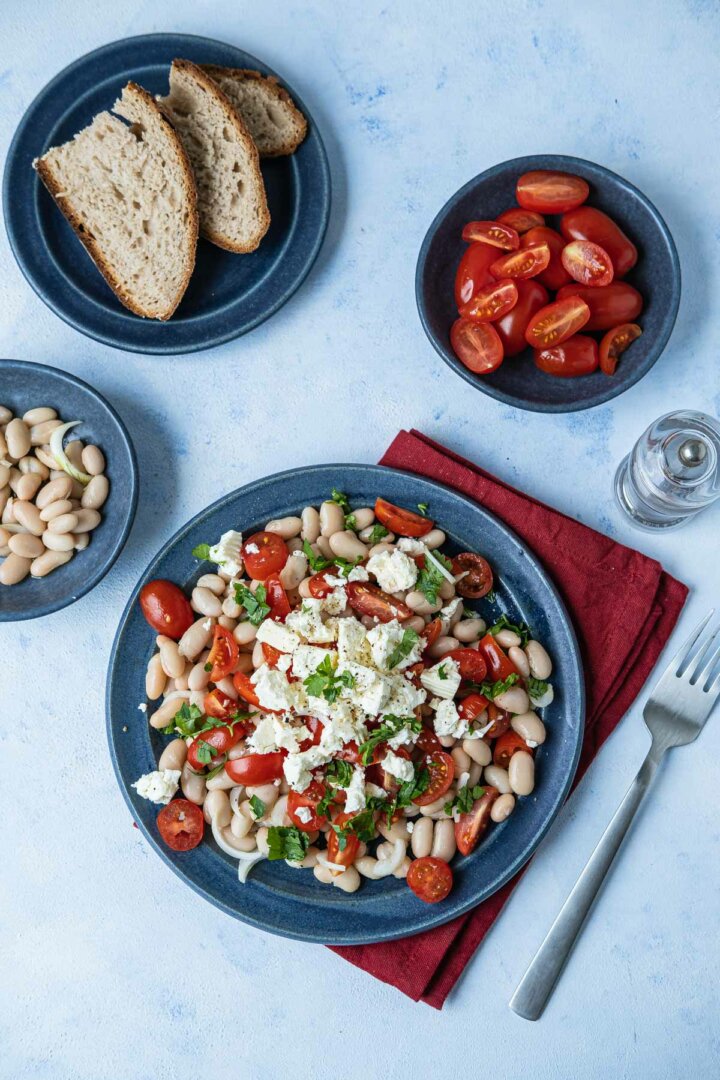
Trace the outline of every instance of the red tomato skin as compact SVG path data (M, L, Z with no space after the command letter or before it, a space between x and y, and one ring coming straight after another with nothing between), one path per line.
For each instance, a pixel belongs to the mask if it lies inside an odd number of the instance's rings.
M327 582L327 576L337 576L337 566L332 566L314 574L309 580L308 585L308 590L313 598L325 598L333 591L335 587Z
M217 688L205 694L203 709L206 716L216 719L225 719L238 710L238 702Z
M458 309L470 300L483 287L492 283L494 279L489 270L490 265L497 257L497 249L485 243L473 243L465 251L458 266L455 281L455 302Z
M624 323L633 322L642 311L643 301L641 294L632 286L625 282L613 282L605 287L590 287L577 284L566 285L559 290L557 299L562 300L574 295L585 301L590 310L590 316L584 327L585 332L604 331Z
M519 674L517 669L491 634L487 633L478 643L478 650L486 661L488 672L488 679L495 681L507 679L510 674Z
M202 733L198 735L188 749L187 760L193 769L200 771L208 765L212 768L216 758L225 753L243 737L246 728L241 724L231 726L218 727ZM204 762L197 758L201 743L207 744L217 752L210 762Z
M458 713L464 719L471 723L488 707L489 703L488 699L482 694L473 692L457 704Z
M446 898L452 890L453 882L453 874L451 868L445 861L433 856L426 856L412 862L409 868L406 880L410 888L421 901L428 903L435 903L440 902Z
M259 786L282 778L284 754L280 751L264 754L250 754L230 760L225 765L225 773L237 783L252 786Z
M201 808L185 799L173 799L170 803L163 807L158 814L156 821L158 829L163 840L167 846L176 851L186 851L197 847L203 839L205 824Z
M429 728L423 728L419 735L416 743L416 747L425 754L433 754L443 749L435 732Z
M498 281L493 279L493 283L479 290L473 298L460 309L460 317L477 320L483 322L493 322L504 316L516 305L518 297L517 284L510 278Z
M240 696L243 700L257 708L260 708L260 703L249 675L240 672L236 672L233 676L233 685Z
M391 531L401 536L416 538L420 538L432 530L435 523L430 519L405 508L399 507L381 498L376 498L375 515L381 523Z
M493 325L466 318L460 318L454 322L450 332L450 340L453 351L465 367L477 374L487 374L497 369L503 361L503 348L501 339Z
M514 207L507 210L498 216L497 221L507 225L514 229L520 236L531 229L545 224L545 219L541 214L518 207Z
M301 831L312 832L321 828L327 822L327 818L324 814L319 815L316 811L317 805L326 793L326 785L318 781L312 781L308 788L301 793L292 790L288 793L287 812L293 822ZM301 808L305 808L311 810L312 816L307 822L303 822L296 812Z
M636 265L638 257L637 248L618 225L605 213L593 207L582 206L564 214L560 222L560 228L563 235L567 240L587 240L600 245L608 254L612 261L616 278L622 278Z
M491 265L491 272L497 279L509 278L515 281L528 280L538 275L549 266L550 258L550 247L544 243L535 245L521 246L518 252L513 252L503 255Z
M272 575L281 572L289 556L289 551L284 541L276 534L265 531L261 531L250 536L243 545L241 551L246 570L254 580L264 581Z
M488 720L493 724L487 731L484 737L486 739L495 739L502 735L509 729L511 720L511 714L495 705L494 702L490 702L487 709L488 713Z
M351 866L357 857L359 850L359 839L352 833L346 834L346 845L343 851L340 851L338 834L332 828L327 835L327 856L330 861L343 866ZM335 815L333 819L333 824L343 828L356 815L342 812Z
M489 246L493 246L507 251L519 248L519 235L513 228L495 221L486 220L469 222L464 228L462 234L462 239L467 242L482 242Z
M379 587L371 583L361 582L349 582L346 588L347 600L350 607L362 614L372 616L384 623L397 619L401 621L412 617L412 612L405 604L382 591Z
M599 365L604 374L613 375L615 371L619 357L629 346L636 339L642 334L641 328L635 323L624 323L607 331L600 342L599 355Z
M220 625L215 625L213 632L213 642L207 662L213 666L210 672L210 680L216 683L232 673L237 663L239 654L239 647L231 631Z
M499 794L498 790L492 787L486 787L483 795L474 805L470 812L461 815L455 826L456 843L461 854L466 855L470 854L487 828L490 820L490 811L493 803Z
M516 200L522 208L536 211L540 213L561 214L574 209L584 203L589 194L589 185L584 179L573 174L550 170L535 170L524 174L518 179L516 187Z
M423 763L430 773L430 782L427 789L413 800L416 805L421 806L428 805L444 795L451 785L455 774L455 766L454 759L443 750L439 749L426 754ZM400 747L398 752L404 748Z
M546 243L550 250L550 260L547 268L537 275L536 280L548 289L554 291L566 284L571 283L572 279L562 263L562 252L567 242L555 229L545 226L539 226L528 231L521 238L521 247L524 248Z
M546 288L536 279L517 280L518 300L514 308L494 324L501 341L505 356L512 357L520 354L528 348L525 332L531 317L541 308L547 305L549 298Z
M434 618L428 623L423 631L421 636L424 637L426 643L425 646L426 649L433 645L442 632L442 619L438 618Z
M149 625L159 633L178 641L196 618L187 598L179 587L172 582L162 579L157 579L147 583L140 592L139 601L144 616Z
M265 579L266 601L270 608L269 618L278 621L283 621L291 611L291 607L287 597L286 591L281 583L278 575L274 574Z
M564 267L575 281L591 287L600 287L610 284L613 279L614 273L612 262L608 254L601 246L589 241L574 240L567 244L563 250L561 258Z
M507 769L511 758L515 752L522 750L526 752L533 753L532 748L528 747L522 737L512 730L508 730L497 738L493 748L493 764L505 769Z
M584 302L578 304L574 302L577 298L582 302L584 298L570 296L555 301L536 313L531 319L526 330L526 341L534 348L541 349L559 345L575 334L588 323L590 316L590 309L588 304Z
M492 590L494 581L493 573L489 563L484 557L474 552L461 552L452 559L452 571L455 576L465 575L456 582L456 591L460 597L475 600L483 598Z
M477 650L472 648L457 648L443 655L442 660L450 659L456 662L462 679L479 683L485 679L487 672L487 663Z
M548 374L564 378L570 378L590 374L598 369L599 363L598 343L594 339L586 335L576 334L563 343L545 350L534 350L534 363L538 369Z

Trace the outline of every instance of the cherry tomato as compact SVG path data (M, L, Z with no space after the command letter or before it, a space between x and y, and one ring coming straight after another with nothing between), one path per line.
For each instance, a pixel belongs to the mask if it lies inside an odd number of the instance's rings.
M283 760L286 755L280 751L263 754L250 754L230 760L225 765L225 772L237 784L242 784L248 786L258 786L272 782L277 779L281 779L283 775Z
M308 750L311 746L315 746L319 745L324 728L324 724L316 717L306 717L305 724L310 732L310 737L302 741L299 745L301 751ZM336 756L342 756L339 751ZM360 757L356 755L358 762ZM352 745L356 746L356 744L347 744Z
M536 170L523 174L516 183L516 199L522 208L542 213L561 214L574 209L586 201L590 190L587 182L579 176L558 171Z
M287 812L293 823L303 832L312 832L319 829L328 822L326 815L317 813L317 806L326 794L326 785L314 779L302 794L293 790L288 793ZM301 808L305 808L311 812L310 820L302 820L307 815L298 816L297 811Z
M416 805L423 806L428 805L445 794L451 785L455 774L455 764L453 758L441 749L426 755L423 760L422 767L427 769L430 774L430 781L427 789L413 800Z
M515 229L495 221L472 221L465 226L462 233L462 239L467 242L481 242L505 250L516 250L519 246L519 235Z
M537 368L551 375L568 378L589 374L597 370L599 363L598 347L597 343L593 338L586 335L576 334L561 344L542 350L534 350L534 361Z
M546 243L550 251L550 260L547 268L538 274L537 280L548 289L555 290L573 281L563 265L561 256L566 243L565 239L554 229L544 226L540 226L530 230L521 237L521 249Z
M308 589L312 597L317 598L325 598L334 590L335 586L327 582L327 576L337 576L337 567L333 566L316 573L308 580Z
M490 566L486 559L475 553L465 552L454 557L452 561L452 573L456 576L461 574L465 575L456 583L456 593L462 597L469 599L479 599L485 596L493 589L493 574Z
M358 582L349 582L346 588L347 600L349 605L356 611L375 618L379 621L385 623L396 619L402 621L411 617L413 613L403 602L396 600L391 596L372 583Z
M519 207L508 209L498 216L497 221L514 229L520 236L531 229L545 224L545 220L543 216L537 212L526 210Z
M238 710L238 704L235 700L218 688L216 688L205 695L203 710L206 716L216 719L227 719Z
M286 592L277 575L272 575L265 579L266 601L270 608L269 617L276 621L284 621L288 614L290 614L291 608Z
M577 284L567 285L560 289L557 295L558 301L573 298L582 299L590 308L590 316L585 326L585 332L604 331L635 320L642 310L643 302L641 294L632 286L625 282L613 282L605 287L590 287Z
M246 570L253 579L263 581L271 575L279 573L283 568L289 555L288 549L281 537L273 533L262 531L249 537L242 546L242 556Z
M548 243L542 243L528 246L500 257L491 266L491 272L496 278L529 279L536 276L548 267L551 255Z
M220 625L215 625L213 632L213 643L208 657L207 664L212 665L210 673L210 680L216 683L230 674L234 669L237 663L239 654L239 647L231 631Z
M195 738L188 748L187 761L194 770L199 771L208 765L212 766L216 763L214 759L224 754L244 736L246 730L242 724L218 727L202 733ZM210 760L202 760L208 756Z
M472 299L460 309L460 317L473 319L483 322L492 322L504 316L516 305L518 297L517 286L511 278L500 281L495 281L491 284L480 289Z
M604 335L600 343L599 358L600 369L607 375L613 375L615 371L619 357L633 341L643 334L641 328L635 323L625 323L610 330Z
M442 660L450 659L456 662L462 679L479 683L485 679L487 672L487 665L484 659L475 648L457 648L443 655Z
M459 264L455 280L455 301L458 308L471 299L480 288L493 282L493 276L488 269L497 256L497 252L493 246L485 243L473 243L465 251Z
M511 758L515 752L520 750L532 753L532 751L521 737L514 730L508 730L497 739L493 748L493 764L505 769L507 769Z
M503 358L503 346L500 338L493 326L473 319L460 318L454 322L450 332L450 342L455 354L467 368L477 374L486 374L495 370L501 365Z
M441 634L443 625L442 619L438 618L433 618L426 626L422 632L422 636L425 640L425 648L432 646Z
M442 747L435 732L428 728L423 728L419 734L415 745L424 755L433 754L438 752L442 752Z
M265 642L261 642L261 648L264 660L270 668L276 668L280 659L284 654L279 650Z
M256 693L255 688L251 681L250 676L241 672L236 672L233 676L233 685L240 696L247 702L255 707L260 708L260 703Z
M422 537L432 530L435 523L430 519L414 512L397 506L379 497L375 504L375 515L380 522L391 531L401 536L416 538Z
M488 720L491 724L484 736L485 739L494 739L500 737L509 729L511 721L511 714L506 710L501 709L492 702L488 703Z
M514 308L500 320L494 326L501 340L505 357L512 357L521 353L528 348L525 338L525 331L532 316L541 308L547 305L549 297L547 291L539 281L531 279L526 281L517 280L518 296L518 301Z
M361 762L358 745L355 741L350 741L343 746L340 750L336 752L334 756L343 760L351 762L353 764L360 764Z
M637 263L638 252L636 247L617 224L603 212L590 206L583 206L564 214L560 222L560 228L564 237L569 240L587 240L599 245L608 253L612 262L616 278L624 277Z
M493 681L505 680L512 674L519 674L517 669L507 656L494 637L488 633L478 643L478 650L485 659L488 670L488 677Z
M345 833L345 846L341 851L339 838L335 830L331 829L327 836L327 858L332 862L345 867L352 865L358 855L360 842L355 834L351 832ZM333 819L333 825L343 828L357 815L342 812L335 815Z
M186 851L197 847L203 839L205 824L202 809L198 806L184 799L174 799L159 812L157 819L157 826L163 840L167 846L176 851Z
M589 241L574 240L566 245L561 256L563 265L574 280L584 285L595 287L601 287L607 285L612 281L614 274L612 262L608 253L600 246Z
M457 847L461 854L468 855L476 846L481 836L486 830L490 820L490 811L493 803L499 794L498 790L492 787L486 787L483 795L474 804L470 811L461 815L455 825L455 834Z
M487 708L489 703L487 698L483 695L479 693L474 692L467 695L457 706L457 710L460 717L466 720L471 724Z
M453 873L447 862L431 855L414 860L409 867L406 880L408 885L418 898L427 903L436 903L445 899L452 890L453 882Z
M590 317L590 307L579 297L569 296L564 299L556 301L539 310L529 321L525 336L527 343L538 350L561 344L587 324Z
M139 600L144 617L151 627L159 633L178 641L195 619L195 615L188 600L180 588L172 582L160 578L147 583L141 590Z

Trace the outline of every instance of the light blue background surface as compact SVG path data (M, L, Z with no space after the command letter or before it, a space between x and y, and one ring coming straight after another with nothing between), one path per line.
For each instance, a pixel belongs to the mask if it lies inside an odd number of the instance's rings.
M2 236L0 243L0 354L59 365L89 380L121 411L135 440L143 476L138 516L128 545L111 575L78 605L43 620L1 627L0 1075L14 1080L231 1077L237 1079L473 1076L553 1078L711 1078L718 1071L720 841L718 783L720 713L697 743L669 761L542 1022L531 1026L508 1011L507 1000L642 759L648 742L638 703L603 750L442 1013L412 1002L321 948L276 939L235 923L194 896L154 857L132 826L112 773L104 736L104 676L115 626L131 586L155 550L189 516L240 483L292 465L337 460L376 461L400 426L416 426L538 497L658 558L693 589L680 634L720 597L717 507L683 531L657 538L631 530L612 503L611 476L618 461L652 418L678 405L720 413L717 349L719 93L720 7L717 2L496 3L308 4L124 0L123 4L83 2L3 5L0 15L0 137L3 159L14 128L33 96L57 70L92 48L126 35L173 29L226 39L265 60L298 88L319 123L331 160L335 202L328 239L309 281L281 312L253 334L212 352L167 360L125 355L80 337L51 314L26 286ZM572 416L521 414L473 392L444 366L422 334L412 295L415 257L427 225L447 197L470 177L505 158L544 150L588 157L629 178L656 203L675 236L684 275L680 316L670 344L650 376L610 405Z

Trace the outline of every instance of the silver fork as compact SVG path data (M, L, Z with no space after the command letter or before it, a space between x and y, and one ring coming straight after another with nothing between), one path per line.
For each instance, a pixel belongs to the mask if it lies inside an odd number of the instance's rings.
M694 741L702 729L720 695L720 673L712 673L720 658L720 626L701 637L714 613L712 609L693 632L666 669L644 708L644 719L652 737L651 747L635 779L587 863L510 1001L511 1010L530 1021L540 1017L580 933L587 916L632 822L651 785L667 750Z

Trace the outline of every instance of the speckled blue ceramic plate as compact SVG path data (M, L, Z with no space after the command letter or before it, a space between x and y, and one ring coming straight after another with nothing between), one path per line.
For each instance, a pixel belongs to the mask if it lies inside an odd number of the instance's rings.
M294 155L261 161L272 222L258 250L246 255L232 254L200 239L194 273L180 307L167 323L142 319L123 307L100 275L30 165L34 159L86 126L99 111L110 109L128 80L134 80L154 94L167 92L169 67L174 58L258 70L267 75L275 74L263 62L228 44L186 34L151 34L115 42L87 54L59 73L41 92L24 115L9 150L4 175L3 202L7 231L18 265L35 291L55 313L80 332L117 348L151 354L173 354L207 349L248 332L275 312L296 291L308 273L322 245L330 210L330 175L321 137L305 105L291 86L289 92L310 123L307 136Z
M106 473L110 482L110 493L102 512L102 521L92 534L89 547L43 579L28 579L12 587L0 587L0 622L29 619L49 614L74 602L95 587L117 559L128 537L136 510L138 482L135 452L124 424L114 409L97 391L81 380L61 370L47 366L18 360L1 359L0 364L0 403L12 409L16 415L21 415L31 407L52 406L64 421L83 420L82 425L72 431L77 438L99 445L106 457Z
M503 885L531 856L565 799L576 770L584 726L584 688L577 643L564 606L535 557L501 522L472 502L439 485L399 471L368 465L326 465L283 472L235 491L196 516L169 541L146 570L130 598L117 632L107 683L107 723L111 754L120 786L134 818L161 858L190 886L221 909L243 921L284 936L331 944L356 944L404 937L443 923L477 905ZM262 862L254 867L246 885L238 884L236 863L218 850L212 840L187 853L176 853L163 846L155 824L158 808L140 797L130 785L142 774L154 769L165 739L151 728L138 706L145 701L145 667L154 649L155 636L145 622L137 602L139 590L150 578L165 577L188 588L210 567L195 560L190 552L197 543L211 542L231 527L251 534L273 518L299 513L307 504L319 505L335 486L346 492L354 506L372 505L379 493L396 503L412 507L423 501L448 537L448 550L471 550L487 554L496 572L497 600L492 606L481 600L479 609L490 618L501 609L527 621L554 657L556 697L545 718L550 736L537 755L537 788L531 797L521 800L512 817L492 830L474 853L454 861L455 887L447 900L434 906L421 903L402 880L367 882L352 896L317 882L310 871L293 870L283 862Z
M505 403L533 411L560 412L585 409L606 402L632 386L648 372L663 351L673 329L679 305L681 286L680 266L674 242L664 220L646 196L625 179L599 165L579 158L559 155L536 155L513 159L485 171L462 187L443 207L430 226L421 247L416 270L416 297L422 324L433 346L452 369L477 389ZM637 320L644 333L622 357L612 378L598 371L588 376L566 379L548 375L535 367L530 348L516 357L506 359L498 370L486 376L477 376L462 364L450 347L450 328L458 316L454 301L454 281L458 264L467 246L460 236L467 221L491 219L516 204L515 185L521 173L538 169L559 170L580 175L588 181L592 190L586 204L604 211L616 221L638 247L639 257L636 267L623 279L638 289L644 297L644 308ZM547 214L547 223L554 227L558 219Z

